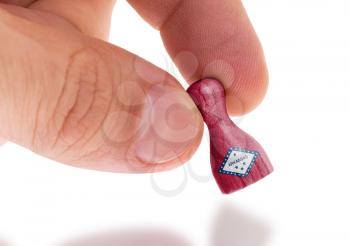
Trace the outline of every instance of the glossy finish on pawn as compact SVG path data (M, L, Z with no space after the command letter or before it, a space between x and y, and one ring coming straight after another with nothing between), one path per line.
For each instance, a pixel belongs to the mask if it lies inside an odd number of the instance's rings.
M214 79L205 79L192 84L187 90L200 111L209 130L210 138L211 168L217 183L223 193L228 194L243 188L263 178L274 170L265 152L261 146L256 140L236 126L227 114L224 88L220 82Z

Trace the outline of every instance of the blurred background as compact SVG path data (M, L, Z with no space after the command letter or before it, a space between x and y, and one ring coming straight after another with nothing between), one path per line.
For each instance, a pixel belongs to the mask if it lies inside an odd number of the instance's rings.
M236 119L240 127L250 133L264 146L275 168L275 172L264 180L243 190L228 196L221 195L211 175L209 160L209 145L207 131L200 147L193 158L181 168L162 174L129 175L83 170L59 164L36 155L13 144L6 144L0 148L0 246L22 245L27 246L100 246L104 245L139 246L188 246L192 245L211 246L229 246L350 245L350 201L349 197L350 179L349 141L350 109L350 27L350 2L343 0L263 0L245 0L244 3L263 45L270 72L270 86L267 96L259 108L245 117ZM124 0L118 0L114 14L110 41L141 56L183 80L165 52L158 33L145 23L140 18Z

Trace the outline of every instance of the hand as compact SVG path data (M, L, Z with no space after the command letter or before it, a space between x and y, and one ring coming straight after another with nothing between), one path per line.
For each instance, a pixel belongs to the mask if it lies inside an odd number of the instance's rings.
M115 0L0 0L0 136L49 158L79 167L118 172L149 172L167 170L187 161L200 143L203 129L202 119L193 102L175 78L139 57L107 42L110 18ZM267 72L261 47L240 0L223 0L219 1L205 0L129 0L129 2L144 19L160 31L164 43L170 55L186 80L191 83L205 77L213 77L222 81L226 88L228 112L232 115L239 115L251 111L262 99L267 89Z

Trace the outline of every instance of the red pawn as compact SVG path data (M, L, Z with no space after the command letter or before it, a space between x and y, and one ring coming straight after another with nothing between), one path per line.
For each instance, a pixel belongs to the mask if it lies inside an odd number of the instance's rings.
M200 111L209 130L210 138L211 165L213 174L219 187L223 193L228 194L243 188L263 178L272 172L273 168L265 152L259 143L249 135L240 129L232 122L227 113L226 107L225 92L221 83L213 79L205 79L192 84L187 90Z

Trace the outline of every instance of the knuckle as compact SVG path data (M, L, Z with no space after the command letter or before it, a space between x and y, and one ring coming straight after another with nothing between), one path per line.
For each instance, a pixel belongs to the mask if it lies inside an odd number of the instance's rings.
M55 157L66 151L72 152L76 152L91 139L97 134L107 115L111 105L113 86L111 74L106 65L104 60L97 51L91 48L87 48L76 52L71 56L65 73L64 82L51 117L49 117L49 122L43 136L46 147L51 156Z

